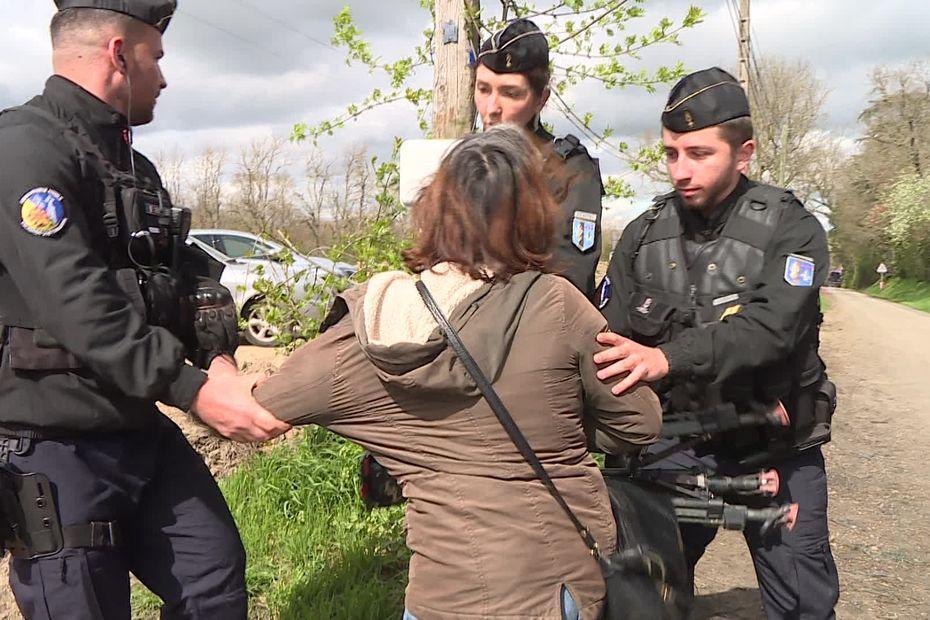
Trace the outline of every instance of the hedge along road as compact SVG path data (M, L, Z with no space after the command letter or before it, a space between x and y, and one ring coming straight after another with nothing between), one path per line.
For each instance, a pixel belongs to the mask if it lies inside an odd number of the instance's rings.
M833 441L824 448L828 467L831 541L840 576L841 594L837 612L839 618L930 618L930 380L930 314L842 289L824 289L828 307L822 332L821 350L831 378L839 385L839 404L834 420ZM696 576L700 593L698 618L763 619L752 566L740 534L723 531L699 565Z

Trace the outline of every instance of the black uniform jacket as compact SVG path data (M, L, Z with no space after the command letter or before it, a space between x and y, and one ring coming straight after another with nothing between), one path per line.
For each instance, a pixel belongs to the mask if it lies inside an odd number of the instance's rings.
M564 144L540 127L534 134L534 139L546 162L546 171L550 176L549 182L559 207L558 220L555 226L556 236L552 259L553 270L569 280L589 299L593 299L595 287L595 273L601 254L601 218L603 189L598 162L589 155L584 147L573 143Z
M671 381L693 377L721 383L736 377L783 362L796 351L810 326L819 320L819 290L828 272L828 250L825 232L820 222L795 199L781 208L781 215L764 256L762 268L739 312L722 321L701 327L686 328L669 341L658 346L668 357ZM610 298L602 310L613 332L628 336L632 333L629 321L630 300L635 288L631 256L639 244L648 211L626 227L609 264ZM682 228L681 240L685 256L692 256L701 244L719 237L737 201L754 183L742 177L734 193L711 213L710 219L684 208L673 197L671 207L678 209ZM812 286L793 286L786 281L786 265L789 255L799 255L811 259L815 265Z
M168 330L147 325L143 311L133 305L116 278L100 204L101 180L91 167L81 168L76 148L53 123L30 113L15 110L0 115L0 278L8 278L31 315L28 320L76 358L73 368L37 370L22 369L10 339L10 328L5 329L0 366L0 430L23 429L49 435L145 428L155 420L155 400L188 409L207 375L184 362L185 347ZM81 123L106 157L121 170L130 170L129 130L125 116L62 76L50 77L43 94L26 105L41 107L69 123ZM59 226L48 226L38 234L25 221L24 198L39 189L37 196L60 195ZM137 178L161 188L161 181L152 163L136 153ZM5 304L0 298L0 317Z

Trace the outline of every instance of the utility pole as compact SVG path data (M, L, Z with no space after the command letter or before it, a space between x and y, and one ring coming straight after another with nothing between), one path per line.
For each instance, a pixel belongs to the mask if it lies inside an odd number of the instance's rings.
M432 106L433 112L433 138L458 138L472 131L476 112L473 100L474 74L471 63L479 46L477 19L480 9L480 0L435 0L435 30L433 40L433 51L435 64Z
M750 73L749 69L750 55L750 0L739 0L739 54L738 79L740 84L747 93L749 92L749 85Z

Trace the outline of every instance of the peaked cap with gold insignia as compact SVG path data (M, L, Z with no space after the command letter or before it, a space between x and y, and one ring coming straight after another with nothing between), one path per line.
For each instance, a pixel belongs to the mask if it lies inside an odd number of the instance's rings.
M690 74L681 79L672 89L661 119L664 127L676 133L683 133L693 131L720 124L729 120L750 115L749 103L745 92L734 77L720 68L714 67Z
M508 23L506 27L492 35L482 44L476 61L497 73L521 73L540 66L549 65L549 46L546 36L532 21L525 19L517 19Z

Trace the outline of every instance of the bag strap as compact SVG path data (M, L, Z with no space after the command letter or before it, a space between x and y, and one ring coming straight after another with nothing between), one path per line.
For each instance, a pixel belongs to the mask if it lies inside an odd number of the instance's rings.
M459 357L469 374L475 382L508 435L523 457L531 467L536 475L569 518L593 556L600 561L601 557L599 546L587 528L582 524L568 505L541 463L530 445L487 378L463 344L455 329L451 326L422 281L418 280L415 285L421 297L444 333L455 354Z

